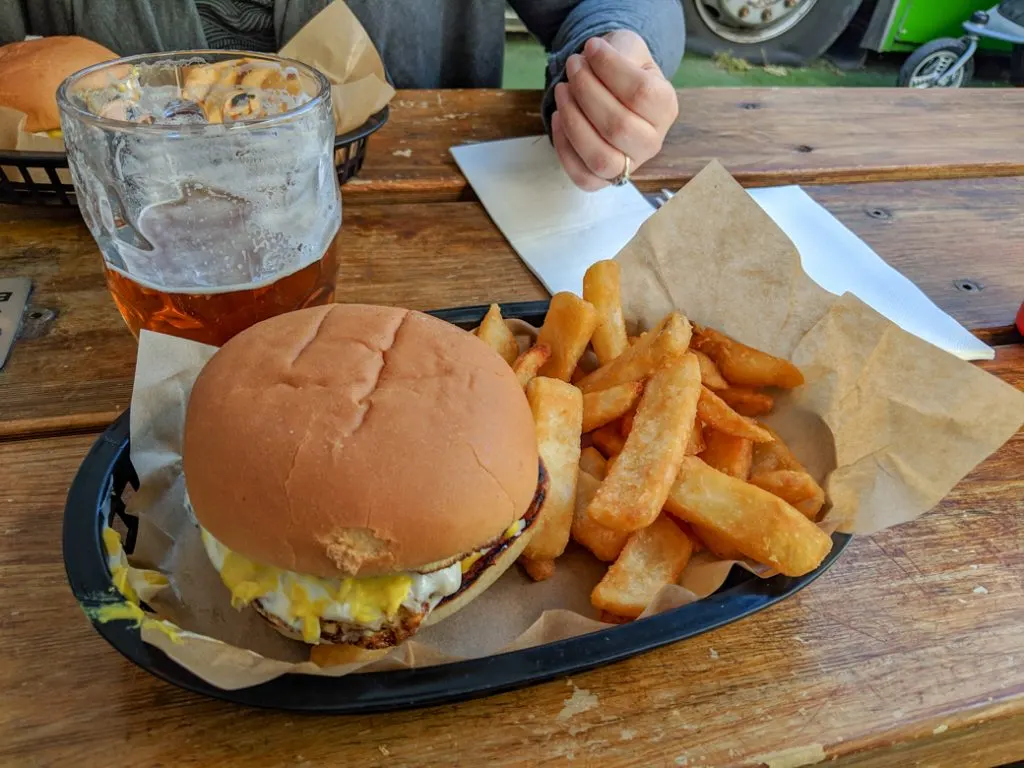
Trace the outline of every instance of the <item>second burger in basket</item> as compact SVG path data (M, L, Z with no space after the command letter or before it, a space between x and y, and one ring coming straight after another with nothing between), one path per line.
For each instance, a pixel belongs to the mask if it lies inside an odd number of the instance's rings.
M530 407L515 374L498 354L471 334L426 314L388 307L333 305L288 313L257 324L232 339L213 356L196 381L189 401L183 450L185 482L207 553L237 607L251 606L283 634L312 644L329 643L371 648L388 648L464 606L497 579L519 556L533 534L545 487Z

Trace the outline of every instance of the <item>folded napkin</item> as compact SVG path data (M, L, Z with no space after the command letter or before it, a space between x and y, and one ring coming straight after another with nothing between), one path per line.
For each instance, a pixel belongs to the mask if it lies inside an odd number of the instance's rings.
M614 257L656 209L633 185L608 188L596 193L585 193L574 186L562 169L547 136L538 136L452 147L452 155L492 219L528 267L550 292L569 291L581 293L584 271L596 261ZM905 330L965 360L992 359L995 352L948 315L798 186L753 189L748 192L796 245L806 273L826 290L838 295L850 292Z

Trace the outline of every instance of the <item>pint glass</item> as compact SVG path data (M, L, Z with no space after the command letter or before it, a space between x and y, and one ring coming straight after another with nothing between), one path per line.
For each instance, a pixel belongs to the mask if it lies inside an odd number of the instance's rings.
M337 267L336 243L341 223L341 202L333 160L334 125L329 84L320 72L293 61L248 52L199 51L129 57L91 67L67 78L57 93L69 164L82 216L102 252L107 285L132 334L147 329L219 346L248 326L276 314L333 301Z

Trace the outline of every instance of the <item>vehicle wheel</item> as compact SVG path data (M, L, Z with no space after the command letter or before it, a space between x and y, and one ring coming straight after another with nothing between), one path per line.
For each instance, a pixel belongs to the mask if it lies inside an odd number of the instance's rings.
M822 55L850 23L862 0L683 0L687 27L687 49L705 55L726 52L757 64L779 64L789 66L802 66Z
M955 88L963 87L969 82L974 70L973 57L950 79L940 85L939 80L967 50L967 44L962 40L950 38L943 38L928 42L916 50L907 58L900 70L896 84L901 87L920 88L942 87Z

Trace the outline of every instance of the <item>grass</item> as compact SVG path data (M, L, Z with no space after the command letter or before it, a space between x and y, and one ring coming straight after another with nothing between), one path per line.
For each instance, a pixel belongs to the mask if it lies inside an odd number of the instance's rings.
M792 68L754 65L721 53L713 59L687 54L672 81L677 87L747 86L784 87L895 87L902 56L872 57L864 68L851 71L841 71L824 59L802 68ZM507 41L505 55L504 88L513 89L543 89L545 56L541 46L531 38L517 35ZM975 79L971 85L984 86L1004 86L1008 84L1001 76L998 65L995 72L985 72L985 79Z

